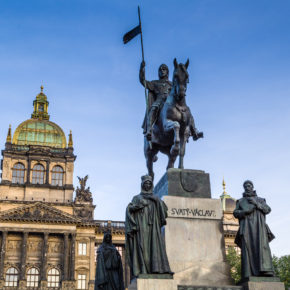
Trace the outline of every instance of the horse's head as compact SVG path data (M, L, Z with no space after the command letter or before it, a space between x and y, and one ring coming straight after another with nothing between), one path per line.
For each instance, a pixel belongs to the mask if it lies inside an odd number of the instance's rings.
M187 70L189 63L189 58L185 64L180 63L179 65L175 57L174 62L173 82L173 84L174 96L177 101L180 101L184 99L186 95L187 84L189 81L189 76Z

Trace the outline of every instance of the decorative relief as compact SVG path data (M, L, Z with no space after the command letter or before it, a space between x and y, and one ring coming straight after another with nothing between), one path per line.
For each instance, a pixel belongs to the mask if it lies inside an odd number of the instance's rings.
M28 248L27 246L28 252L40 252L42 251L42 247L43 245L42 241L29 241L28 244Z
M7 249L8 252L12 252L16 251L17 252L21 249L22 241L20 240L8 240Z
M5 169L9 169L9 163L11 163L7 160L4 160L3 165L3 166Z
M92 209L83 207L79 208L74 208L74 213L76 216L81 218L84 219L92 220L93 218L93 207Z
M48 249L48 253L63 253L63 242L61 242L51 241L50 243L49 241Z
M36 202L35 204L5 211L0 213L0 220L14 220L29 221L54 222L73 223L77 223L81 221L71 215L64 212L53 207L47 205L41 202Z

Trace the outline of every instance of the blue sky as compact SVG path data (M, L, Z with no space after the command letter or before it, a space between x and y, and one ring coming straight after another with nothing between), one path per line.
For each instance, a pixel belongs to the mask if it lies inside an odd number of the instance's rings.
M271 243L273 252L277 255L290 254L289 238L290 153L290 33L290 2L286 0L243 0L140 1L46 0L8 1L0 0L0 89L1 113L0 143L4 146L7 130L11 122L13 133L19 123L29 118L32 111L32 103L42 83L50 103L49 112L53 121L60 125L67 134L73 130L75 152L78 156L75 166L75 187L79 176L88 175L96 206L95 219L123 220L126 206L132 197L139 192L140 178L146 171L143 153L143 139L141 127L145 108L144 91L138 80L138 72L141 59L140 39L136 38L124 46L122 42L122 35L138 24L137 5L141 5L147 80L156 79L158 66L162 63L168 64L171 78L174 57L183 62L190 58L187 102L195 118L197 127L204 132L205 139L188 143L185 164L186 168L205 170L210 174L213 198L218 198L222 191L221 183L224 175L227 185L227 192L238 199L243 191L242 184L245 179L253 180L258 194L266 198L272 209L267 221L277 238ZM156 181L164 174L167 159L160 155L159 162L155 165Z

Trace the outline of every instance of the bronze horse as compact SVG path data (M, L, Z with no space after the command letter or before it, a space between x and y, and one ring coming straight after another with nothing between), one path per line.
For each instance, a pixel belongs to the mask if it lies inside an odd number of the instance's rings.
M148 172L148 174L154 177L153 164L157 159L157 155L159 151L167 155L169 160L168 161L167 169L175 167L174 166L177 156L179 156L179 168L184 169L183 161L185 153L185 146L190 136L192 136L195 141L203 137L203 133L198 131L195 127L194 119L189 108L186 104L185 96L186 96L187 83L189 82L189 76L187 70L189 63L189 59L185 64L177 63L176 59L174 59L174 67L172 87L171 91L159 114L159 116L153 127L152 134L152 141L151 145L145 136L144 141L144 151Z

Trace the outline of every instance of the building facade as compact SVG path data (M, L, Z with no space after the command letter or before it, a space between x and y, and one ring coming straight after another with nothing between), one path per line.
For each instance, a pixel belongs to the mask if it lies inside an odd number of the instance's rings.
M12 130L9 126L5 147L2 151L0 195L0 289L94 289L96 254L96 249L102 242L104 231L111 230L114 242L122 256L124 268L124 279L128 285L129 272L125 261L124 246L125 242L124 233L124 222L104 221L93 220L94 206L91 191L86 187L87 177L80 179L80 185L76 190L75 198L73 197L74 189L73 185L74 163L77 158L74 154L72 132L69 133L68 142L62 129L56 124L50 121L47 98L41 86L41 91L33 102L33 111L31 118L18 125L12 137Z

